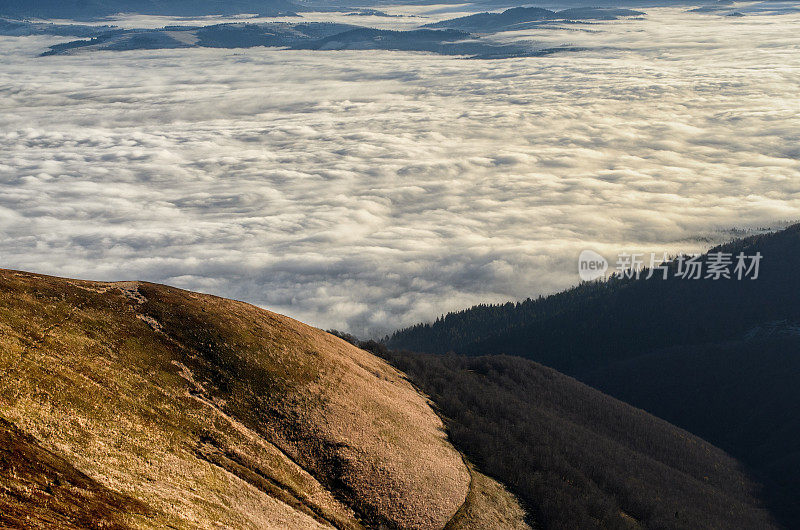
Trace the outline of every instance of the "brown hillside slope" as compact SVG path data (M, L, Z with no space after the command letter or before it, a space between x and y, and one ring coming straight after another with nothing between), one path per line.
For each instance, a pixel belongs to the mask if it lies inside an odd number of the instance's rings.
M470 475L460 456L448 442L441 423L420 394L396 370L374 356L324 332L251 305L147 283L101 283L61 279L13 271L0 271L0 433L19 449L0 453L0 512L8 516L0 523L43 528L58 520L60 527L95 527L254 528L354 528L383 526L391 528L467 528L483 524L462 516L467 512L497 515L496 527L521 527L522 510L503 488L481 476L478 482L493 495L468 495ZM479 497L485 505L467 510L469 504Z

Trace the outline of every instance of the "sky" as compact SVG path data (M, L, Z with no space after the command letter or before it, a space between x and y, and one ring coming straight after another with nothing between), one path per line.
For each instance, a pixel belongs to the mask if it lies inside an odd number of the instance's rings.
M657 8L638 20L537 30L507 37L587 47L587 51L543 57L485 61L403 52L185 49L36 57L51 44L68 40L48 37L0 38L0 267L95 280L147 280L247 301L321 327L378 337L394 329L477 303L516 300L550 293L577 283L577 255L590 248L611 258L620 252L697 251L730 237L732 228L780 227L800 217L800 15L728 17L684 13L682 9Z

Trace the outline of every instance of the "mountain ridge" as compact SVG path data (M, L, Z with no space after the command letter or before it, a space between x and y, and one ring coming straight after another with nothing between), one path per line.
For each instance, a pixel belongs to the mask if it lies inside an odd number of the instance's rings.
M109 520L123 527L147 528L168 526L208 528L215 524L238 528L359 528L366 527L441 528L469 501L485 517L507 518L509 528L523 528L521 507L493 480L473 474L447 439L443 426L426 401L395 369L374 356L324 332L248 304L144 282L105 283L71 280L4 270L0 272L0 400L3 420L17 442L30 447L29 455L42 455L39 447L82 475L89 491L104 492ZM21 500L29 506L26 517L42 510L40 522L75 515L76 507L50 493L69 480L65 473L52 471L15 481L16 469L42 469L42 461L0 461L0 513ZM470 484L476 480L492 496L469 497ZM463 519L455 528L477 528L475 519ZM116 514L110 506L137 506Z
M233 15L249 13L266 16L289 15L304 9L301 5L285 0L203 0L199 1L183 0L38 0L31 1L21 0L0 0L0 16L23 18L89 20L100 19L123 13L135 13L147 15L182 16Z
M445 28L458 29L473 32L496 32L527 29L544 23L558 21L564 22L577 21L607 21L616 20L621 17L630 17L643 16L644 12L627 9L580 7L565 9L557 11L536 7L514 7L501 12L484 12L428 24L422 27L435 28Z
M648 280L646 269L639 279L614 276L605 281L585 282L549 296L502 304L476 306L446 315L432 323L419 324L396 331L385 341L390 348L436 353L454 352L469 354L504 353L532 358L561 370L574 371L574 362L587 360L580 356L589 349L607 352L616 347L615 358L643 349L729 338L735 333L743 334L753 327L770 320L800 319L800 301L793 295L800 287L792 272L796 258L800 256L800 223L775 233L757 235L716 246L702 255L701 261L707 262L709 254L719 252L754 255L759 252L764 256L758 281L730 279L683 279L674 277L678 262L671 260L668 280L659 279L660 273ZM544 344L558 348L556 352L544 352ZM742 314L734 314L729 305L741 310ZM693 326L692 320L704 322L702 326ZM608 336L609 330L618 330L618 335ZM570 333L564 336L558 335L569 327ZM659 307L659 314L646 310ZM777 302L775 309L769 306L773 300ZM591 313L600 319L588 318Z

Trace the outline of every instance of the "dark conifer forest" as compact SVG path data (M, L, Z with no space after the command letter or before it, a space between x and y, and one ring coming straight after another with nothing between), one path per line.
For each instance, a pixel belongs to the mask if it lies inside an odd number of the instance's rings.
M444 316L432 324L421 324L395 333L385 341L389 349L444 354L451 351L467 357L415 357L410 369L424 363L471 363L470 357L507 354L538 362L574 377L610 395L649 412L708 441L738 459L765 488L762 497L787 528L800 526L800 507L798 503L800 464L800 281L796 268L800 260L800 226L796 225L782 231L734 241L709 251L762 256L758 279L682 279L674 277L676 262L671 263L669 278L618 278L583 284L549 297L499 305L484 305ZM524 384L509 392L523 400L528 392ZM442 391L422 384L434 397Z

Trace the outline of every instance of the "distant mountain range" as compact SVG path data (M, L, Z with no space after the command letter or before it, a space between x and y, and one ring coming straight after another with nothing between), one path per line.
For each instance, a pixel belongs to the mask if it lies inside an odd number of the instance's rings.
M643 12L626 9L581 7L556 11L535 7L517 7L498 13L486 12L433 23L425 26L432 28L448 28L480 33L485 32L494 32L525 29L533 25L551 21L578 21L601 20L615 20L622 17L643 16Z
M715 254L763 255L758 279L676 279L677 259L669 264L669 278L663 281L660 270L651 279L613 278L607 281L586 283L555 295L516 303L478 306L396 332L385 341L388 348L442 354L450 351L467 355L508 354L530 359L555 368L686 429L727 450L753 468L769 487L772 506L791 527L800 524L800 506L795 492L800 491L800 337L797 330L800 323L800 224L778 232L745 238L713 249L699 260L707 265Z
M122 29L116 27L53 23L25 20L36 6L6 5L0 0L0 13L12 18L0 18L0 35L18 36L48 34L62 36L73 35L82 39L53 46L42 55L58 55L91 52L200 47L243 48L262 46L314 50L388 50L417 51L484 59L542 56L560 52L579 51L583 48L566 45L554 47L539 46L529 41L501 42L476 35L519 29L553 21L567 22L607 20L640 15L644 13L623 9L579 8L556 12L538 8L514 8L501 13L483 13L427 25L415 30L397 31L345 24L316 22L226 23L199 27L174 25L156 29ZM84 17L71 12L72 4L40 3L42 18L102 18L98 13L112 14L126 6L144 13L185 14L218 11L235 13L248 12L257 3L239 2L224 3L192 3L122 2L97 2L98 9L93 11L83 3L78 4L83 13L93 12L98 16ZM285 15L296 15L294 5L269 3Z
M284 0L0 0L0 16L16 18L29 18L87 20L98 19L120 13L134 13L151 15L186 16L253 14L272 16L280 14L289 14L304 10L303 6Z
M346 24L319 22L226 23L199 27L191 26L170 26L159 29L123 29L114 27L73 24L58 24L0 19L0 35L20 36L49 34L62 36L75 35L81 39L53 45L41 55L47 56L94 52L202 47L226 48L277 47L298 50L394 50L427 52L445 55L459 55L479 59L541 56L561 52L577 51L581 49L573 46L539 47L529 42L502 43L480 38L463 31L448 29L423 29L403 31L385 30Z
M114 31L119 31L118 27L105 25L103 26L78 24L58 24L38 22L32 22L10 19L4 19L0 18L0 35L7 36L55 35L58 36L87 38L102 35Z

